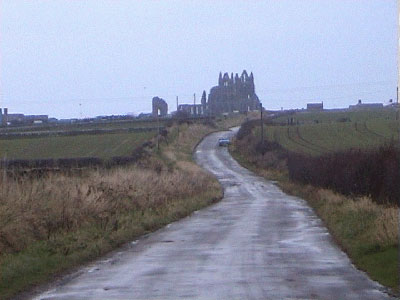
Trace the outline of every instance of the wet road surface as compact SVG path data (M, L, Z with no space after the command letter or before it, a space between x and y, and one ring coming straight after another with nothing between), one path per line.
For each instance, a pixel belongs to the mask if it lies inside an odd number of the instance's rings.
M354 268L345 254L335 245L321 222L303 200L284 194L279 188L238 165L230 156L226 148L217 146L218 137L232 135L232 131L208 135L198 147L195 155L198 163L216 175L224 187L225 195L222 201L137 241L54 284L53 288L34 299L230 299L389 299L382 287Z

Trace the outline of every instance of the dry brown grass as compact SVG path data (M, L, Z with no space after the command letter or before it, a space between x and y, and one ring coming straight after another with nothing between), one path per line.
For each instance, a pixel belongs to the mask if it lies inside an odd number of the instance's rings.
M206 188L215 188L216 184L210 176L198 168L186 166L172 171L163 168L159 171L134 166L130 167L122 167L106 171L102 170L90 171L80 177L57 174L50 174L40 179L9 179L6 185L0 182L0 253L20 251L35 240L47 239L61 231L70 232L89 223L96 223L102 226L118 226L118 215L131 210L149 208L155 208L173 199L188 198L200 193Z
M385 247L395 245L398 243L398 229L399 223L398 212L398 208L391 206L386 206L377 204L367 197L362 197L354 199L335 193L333 191L325 189L317 189L314 201L318 201L324 205L318 205L320 214L321 214L326 222L333 222L336 217L335 215L350 215L357 216L357 222L359 227L363 229L360 233L360 239L364 244L379 245Z
M181 161L192 161L192 153L194 149L197 144L201 139L203 137L209 133L216 130L216 129L206 125L200 124L183 124L181 125L173 125L169 130L169 139L170 141L162 146L162 153L166 159L174 162Z

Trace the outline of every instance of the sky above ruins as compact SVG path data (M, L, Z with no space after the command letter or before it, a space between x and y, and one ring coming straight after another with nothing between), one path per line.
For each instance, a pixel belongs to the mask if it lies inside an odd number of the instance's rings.
M194 92L199 103L202 92L217 84L219 72L232 72L253 71L257 93L264 106L269 109L305 107L307 102L323 102L326 108L345 107L358 101L387 103L390 98L396 99L397 63L397 0L297 0L245 1L217 0L182 1L58 0L45 1L31 0L0 0L0 107L9 107L10 113L45 114L59 118L82 117L102 115L150 112L152 96L160 96L168 102L170 111L176 109L176 95L181 103L193 103Z

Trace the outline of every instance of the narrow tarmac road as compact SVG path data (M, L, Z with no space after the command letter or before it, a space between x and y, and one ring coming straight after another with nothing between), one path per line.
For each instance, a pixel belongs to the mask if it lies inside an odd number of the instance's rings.
M225 196L221 202L145 237L100 261L55 284L52 289L34 298L39 299L212 299L389 299L383 288L352 266L348 258L332 241L330 235L305 201L285 194L279 188L238 165L224 148L217 146L218 137L232 135L232 132L218 132L210 135L199 145L195 154L197 162L205 168L215 174L225 189Z

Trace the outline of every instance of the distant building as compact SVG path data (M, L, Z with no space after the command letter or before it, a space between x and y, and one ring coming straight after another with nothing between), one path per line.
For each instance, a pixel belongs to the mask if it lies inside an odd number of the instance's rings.
M362 103L361 98L356 105L351 105L350 104L349 109L354 110L361 110L366 109L364 110L375 109L379 109L383 108L383 103Z
M393 102L393 99L390 99L388 105L387 103L386 107L399 107L399 103L397 102Z
M184 113L189 116L193 117L206 115L207 113L207 106L206 93L204 90L202 96L201 100L201 104L184 104L178 105L177 113Z
M240 78L237 72L234 77L232 72L230 77L228 73L223 74L219 73L218 85L211 88L207 101L206 93L204 90L201 99L201 104L184 104L178 105L178 112L184 112L191 116L200 116L205 115L210 116L214 116L232 113L244 113L249 111L258 110L260 107L260 102L258 97L255 92L254 78L253 73L248 74L244 69Z
M59 119L57 122L60 124L70 124L75 122L79 119Z
M208 98L207 106L207 110L210 115L220 115L226 113L230 113L237 112L244 113L248 111L258 110L260 107L260 102L258 97L255 92L254 77L252 71L249 76L245 69L240 76L236 72L235 77L232 72L230 78L227 72L222 77L222 73L219 74L218 86L211 88Z
M48 115L25 115L24 118L23 117L25 123L33 123L37 124L42 123L47 123L49 118L48 119Z
M24 114L19 114L20 113L16 114L7 114L7 115L6 119L7 123L15 124L16 123L24 123Z
M307 110L312 111L322 111L323 109L323 102L319 103L307 103Z
M1 108L0 109L0 117L1 121L0 125L2 126L6 126L7 125L8 115L8 108L4 108L4 114Z
M20 124L23 125L36 124L47 123L48 121L48 115L26 115L18 113L16 114L9 114L7 108L4 108L4 114L2 109L0 109L0 123L2 126L6 126L7 124L16 125Z
M201 104L182 104L178 106L178 112L184 112L189 116L201 116L205 114L205 109L203 105Z
M154 115L151 113L140 113L137 118L140 119L148 119L152 117Z

